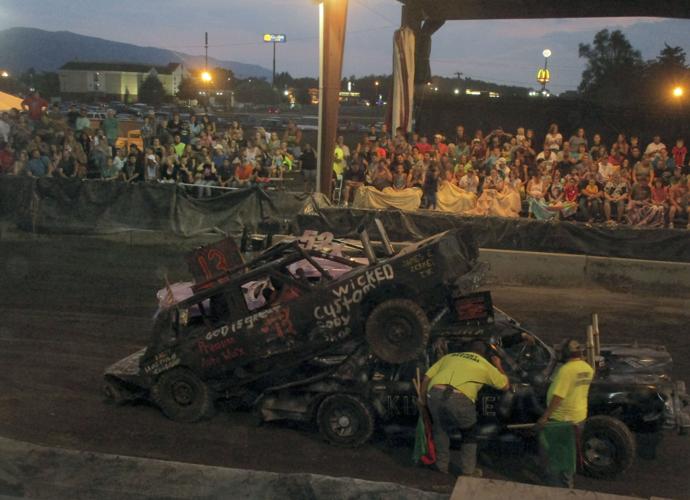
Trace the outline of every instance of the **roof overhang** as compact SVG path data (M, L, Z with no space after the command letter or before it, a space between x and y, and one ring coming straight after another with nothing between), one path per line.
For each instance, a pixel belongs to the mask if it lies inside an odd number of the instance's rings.
M690 0L572 0L564 1L542 0L398 0L412 9L421 9L424 18L439 20L524 19L605 17L661 17L690 19Z

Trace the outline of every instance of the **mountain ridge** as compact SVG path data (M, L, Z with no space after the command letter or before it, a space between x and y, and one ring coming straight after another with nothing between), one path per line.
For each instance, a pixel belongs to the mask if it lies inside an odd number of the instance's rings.
M150 46L143 46L75 33L67 30L51 31L28 27L13 27L0 31L0 67L16 74L27 70L32 67L38 71L56 71L65 63L73 60L107 62L122 62L159 65L165 65L172 62L180 62L189 69L199 68L199 60L202 56ZM270 79L271 71L260 66L233 61L228 61L209 57L209 66L231 69L238 78L254 77Z

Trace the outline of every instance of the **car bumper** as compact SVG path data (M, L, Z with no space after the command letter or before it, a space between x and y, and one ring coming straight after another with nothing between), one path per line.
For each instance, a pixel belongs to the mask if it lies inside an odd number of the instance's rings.
M678 381L674 383L673 388L670 394L666 394L664 412L664 427L668 429L677 430L684 435L690 428L690 398L687 393L684 381Z

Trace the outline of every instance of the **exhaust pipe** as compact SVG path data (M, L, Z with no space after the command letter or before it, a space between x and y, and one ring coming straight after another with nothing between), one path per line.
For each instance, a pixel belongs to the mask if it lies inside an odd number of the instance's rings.
M365 255L371 265L375 265L378 261L372 246L369 235L366 229L362 228L359 232L359 237L362 244Z
M588 365L589 363L592 368L596 369L595 360L594 330L592 325L587 326L587 333L586 354Z
M594 350L595 356L598 357L600 356L600 335L598 317L598 313L592 313L592 323L593 330Z

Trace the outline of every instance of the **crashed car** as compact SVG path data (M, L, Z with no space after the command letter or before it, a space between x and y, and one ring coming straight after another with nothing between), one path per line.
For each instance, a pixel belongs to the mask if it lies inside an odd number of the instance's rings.
M167 299L157 314L148 346L107 368L105 374L105 394L114 401L143 398L155 402L171 420L195 421L211 413L217 398L247 397L274 385L305 362L330 353L349 343L363 341L377 358L390 363L400 363L414 359L426 348L431 328L430 322L444 306L448 297L456 293L476 270L477 247L469 235L454 231L448 231L407 246L395 253L389 243L377 254L370 243L368 233L362 231L362 250L367 258L349 257L313 244L303 245L297 240L279 242L249 262L227 267L222 253L208 251L207 258L223 262L221 275L212 273L207 281L193 284L183 299L177 293L184 285L167 286Z
M530 332L531 341L526 343L522 334L527 332L513 318L493 307L489 292L483 292L462 298L449 299L447 309L433 325L431 341L419 359L397 364L386 363L371 353L366 344L353 342L336 355L318 357L301 366L303 373L295 373L282 384L264 391L254 408L264 422L284 419L315 423L323 437L332 444L343 446L358 446L368 441L377 427L393 434L405 429L412 434L418 417L417 396L412 382L418 372L423 373L445 353L462 351L469 341L483 339L501 360L512 385L507 394L485 386L477 400L479 435L484 440L529 437L524 431L542 415L550 379L560 363L558 349L546 344ZM582 448L584 472L593 477L614 477L629 468L635 457L635 431L655 432L667 429L686 430L690 425L690 409L684 383L671 381L672 359L664 347L655 345L604 345L600 347L597 371L589 392L589 416L583 432Z

